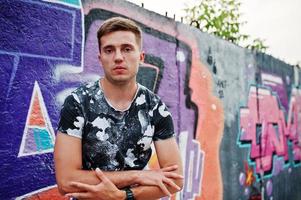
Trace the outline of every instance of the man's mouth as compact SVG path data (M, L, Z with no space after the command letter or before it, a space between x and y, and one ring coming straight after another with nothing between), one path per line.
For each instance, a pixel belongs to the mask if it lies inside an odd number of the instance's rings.
M121 69L125 70L126 68L122 66L118 66L114 67L114 70L123 70Z
M119 73L123 73L126 69L126 67L118 66L117 66L113 68L113 72L114 71L119 74Z

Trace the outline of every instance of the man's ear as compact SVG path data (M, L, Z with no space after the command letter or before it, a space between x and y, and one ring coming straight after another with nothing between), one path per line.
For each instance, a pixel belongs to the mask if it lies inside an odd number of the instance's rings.
M140 54L140 63L143 63L144 62L145 54L142 50Z

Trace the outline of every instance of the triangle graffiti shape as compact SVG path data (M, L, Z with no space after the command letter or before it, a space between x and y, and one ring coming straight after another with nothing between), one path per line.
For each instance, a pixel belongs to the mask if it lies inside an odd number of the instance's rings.
M35 81L29 109L25 126L22 139L21 145L19 151L18 157L47 153L53 151L55 137L52 125L49 118L48 114L42 95L40 88L37 81Z
M29 121L29 125L34 126L46 127L45 126L45 122L42 111L41 110L41 106L39 100L37 91L35 91L34 97L33 104L32 108L30 112L31 112L29 117L30 117Z

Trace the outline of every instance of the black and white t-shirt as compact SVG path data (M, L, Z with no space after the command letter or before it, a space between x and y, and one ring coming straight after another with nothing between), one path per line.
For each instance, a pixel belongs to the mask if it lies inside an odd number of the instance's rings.
M142 85L138 84L138 89L135 97L129 108L125 111L119 111L114 109L105 98L103 91L99 84L99 80L94 83L87 84L80 87L67 97L61 111L61 117L58 128L60 132L82 139L82 157L83 169L94 169L98 167L103 170L110 171L118 170L143 169L149 161L152 151L150 146L153 141L166 139L174 136L174 129L171 115L166 106L159 97Z

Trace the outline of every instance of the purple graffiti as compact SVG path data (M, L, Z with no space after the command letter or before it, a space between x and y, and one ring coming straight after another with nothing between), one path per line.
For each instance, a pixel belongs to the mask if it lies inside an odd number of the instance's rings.
M268 196L271 196L273 189L273 185L271 180L268 180L266 184L266 191Z
M239 176L239 182L242 187L244 185L246 180L246 176L245 173L241 172Z
M56 130L60 107L55 98L55 94L67 85L61 85L53 79L54 70L58 64L63 64L77 66L81 66L82 30L82 16L80 8L63 4L40 1L23 0L21 1L1 1L0 24L0 60L1 70L0 82L1 86L0 95L0 113L3 118L0 130L1 144L0 165L0 195L2 199L11 199L45 187L51 186L56 183L54 174L53 157L52 153L54 137L52 129ZM31 118L38 113L37 110L41 110L40 118L45 123L32 123ZM32 100L36 97L35 86L39 87L40 93L38 103Z

